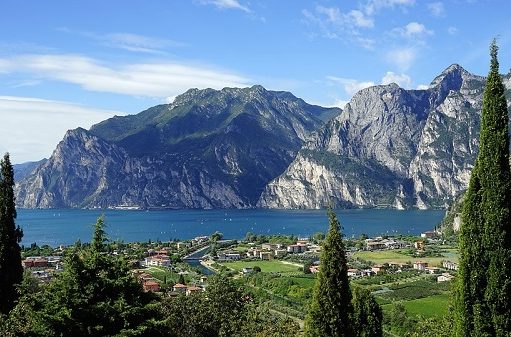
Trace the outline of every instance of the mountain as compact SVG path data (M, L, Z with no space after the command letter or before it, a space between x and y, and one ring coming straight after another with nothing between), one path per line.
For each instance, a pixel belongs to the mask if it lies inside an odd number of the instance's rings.
M47 161L47 159L43 159L39 161L20 163L22 164L15 164L13 165L14 175L15 182L18 182L22 180L26 177L30 175L34 170L45 162Z
M452 65L435 78L427 90L405 90L394 84L376 86L364 89L355 94L342 113L331 120L306 143L284 173L268 184L261 196L257 206L272 208L321 208L329 205L347 207L368 207L417 208L422 209L447 207L454 197L466 189L478 149L480 112L485 79L469 73L459 65ZM511 74L504 76L509 98L511 84Z
M48 208L69 207L92 208L243 208L255 206L264 187L287 168L307 138L331 116L340 113L340 109L310 105L286 92L267 91L261 85L248 88L226 88L220 91L209 89L204 90L192 89L177 97L173 103L153 107L138 114L108 119L87 130L80 128L68 131L48 161L39 166L33 173L18 183L16 189L17 207L34 208Z

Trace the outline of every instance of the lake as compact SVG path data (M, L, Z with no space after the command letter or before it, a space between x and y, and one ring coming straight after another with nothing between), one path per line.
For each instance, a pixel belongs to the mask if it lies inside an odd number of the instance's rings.
M22 245L29 245L35 242L39 245L47 244L52 246L69 245L80 239L83 243L91 240L93 225L101 214L105 214L106 232L111 240L122 240L126 242L157 240L166 241L172 239L190 239L197 236L209 235L217 231L223 233L225 238L236 239L245 237L247 232L258 234L293 234L304 238L319 231L326 232L328 225L326 210L271 210L261 209L239 210L160 210L148 211L126 210L104 210L58 209L44 210L18 209L18 216L16 223L22 227L24 232ZM399 234L416 235L424 231L433 229L443 218L445 211L435 210L422 211L416 210L352 209L348 210L335 210L344 229L344 233L349 237L364 233L370 236Z

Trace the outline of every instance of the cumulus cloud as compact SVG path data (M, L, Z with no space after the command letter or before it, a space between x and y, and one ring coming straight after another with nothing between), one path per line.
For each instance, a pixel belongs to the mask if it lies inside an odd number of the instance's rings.
M247 6L243 5L237 0L201 0L200 3L204 4L213 5L221 9L234 9L243 11L247 13L251 13L252 12Z
M159 98L174 96L183 92L192 87L220 89L227 86L234 87L246 86L251 83L248 79L230 72L203 66L198 66L167 62L159 63L139 63L113 66L104 64L95 59L78 55L66 54L48 54L46 55L24 55L12 58L0 59L0 72L25 74L34 78L61 81L76 84L87 90L99 92L105 92Z
M416 89L419 90L425 90L429 88L429 85L421 84L419 84Z
M47 100L29 97L0 96L0 134L1 152L10 151L14 163L39 160L43 158L48 158L67 130L75 128L79 126L87 128L96 123L115 115L126 115L123 112L99 109L74 104L66 102Z
M391 71L388 71L383 77L381 83L381 84L386 85L386 84L395 83L399 85L401 87L407 89L411 88L412 84L412 80L411 79L408 75L404 74L397 74Z
M338 85L341 85L346 93L351 96L360 90L364 89L365 88L370 87L375 85L375 83L371 81L359 81L354 79L344 78L333 76L326 76L327 80Z
M410 39L423 38L427 36L433 35L433 31L432 30L428 30L423 24L416 22L411 22L406 25L406 26L393 29L393 33Z
M432 15L437 17L441 17L445 15L445 11L444 4L441 2L436 2L432 3L429 3L427 7L428 7L428 9Z

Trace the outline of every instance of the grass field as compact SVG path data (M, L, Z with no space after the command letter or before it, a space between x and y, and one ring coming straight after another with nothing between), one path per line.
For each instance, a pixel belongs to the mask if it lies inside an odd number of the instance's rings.
M298 272L298 266L284 263L278 260L266 261L246 261L224 262L220 264L228 268L239 271L246 267L250 267L259 266L262 272L288 273L294 273Z
M412 263L418 260L426 262L431 266L441 266L441 262L444 260L449 260L457 263L457 254L454 249L450 249L441 257L414 257L401 253L400 250L367 251L363 251L355 252L353 256L355 258L360 258L367 261L372 261L373 263L380 264L393 262L398 263Z
M447 293L440 294L431 296L424 298L407 301L403 303L408 313L412 315L427 317L443 316L447 314L449 309L449 305L451 300L450 295Z

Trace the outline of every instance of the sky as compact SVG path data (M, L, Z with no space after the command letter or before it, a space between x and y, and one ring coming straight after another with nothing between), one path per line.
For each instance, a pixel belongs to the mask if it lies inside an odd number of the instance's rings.
M497 37L501 73L509 72L511 65L511 25L509 21L510 0L319 0L315 1L291 0L86 0L3 0L0 10L0 153L10 151L12 162L19 163L48 158L67 130L92 125L115 115L135 114L157 104L167 103L190 88L244 87L260 84L268 89L288 91L312 104L343 107L357 91L368 86L394 82L407 89L423 89L450 64L457 63L474 74L486 75L489 67L489 43Z

